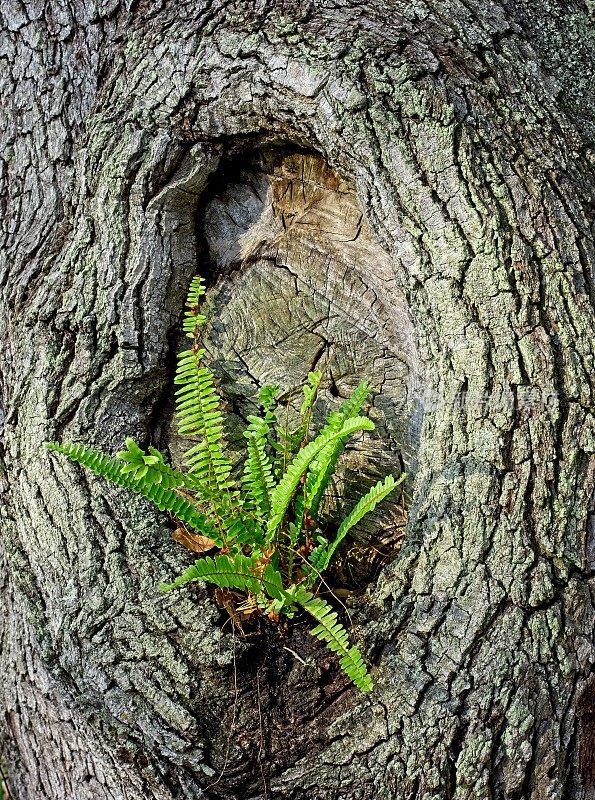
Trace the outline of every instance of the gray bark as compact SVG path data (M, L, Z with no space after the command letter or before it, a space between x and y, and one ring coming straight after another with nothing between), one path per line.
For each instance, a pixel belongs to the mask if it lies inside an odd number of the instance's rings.
M590 2L351 2L112 2L24 0L2 4L0 148L3 460L2 489L1 745L17 800L231 798L454 800L595 799L594 486L595 482L593 213L595 140L595 37ZM366 480L387 469L411 473L404 547L353 606L354 634L373 666L376 688L369 698L357 693L299 623L285 640L272 630L256 642L233 635L204 589L160 596L155 587L186 564L189 556L170 538L169 522L143 502L43 453L42 441L67 437L117 450L126 434L176 450L169 389L182 301L190 275L209 269L212 320L209 349L233 414L245 413L256 385L275 377L288 393L314 363L325 369L324 401L329 405L367 373L381 390L373 406L381 437L351 452L352 468ZM361 536L374 540L404 522L394 506ZM349 465L340 479L349 488Z

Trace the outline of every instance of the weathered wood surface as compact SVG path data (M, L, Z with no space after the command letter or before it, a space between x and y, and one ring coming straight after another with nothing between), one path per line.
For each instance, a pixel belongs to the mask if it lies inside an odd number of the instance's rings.
M18 800L220 798L479 800L595 797L592 761L593 626L594 342L593 227L594 45L589 3L436 2L354 3L103 2L25 0L2 4L0 153L3 444L1 701L7 721L0 736ZM275 640L251 646L217 625L218 611L201 590L162 598L154 588L186 559L161 518L142 503L41 452L44 438L80 438L114 450L128 433L144 441L165 439L173 357L184 287L209 254L222 276L213 283L223 320L246 319L250 292L259 310L271 281L288 303L281 315L304 327L304 358L327 365L340 394L369 360L391 403L378 413L395 416L393 454L408 442L416 461L407 536L401 552L353 614L358 638L375 666L376 692L367 699L350 690L299 626L289 644L305 665ZM330 231L311 240L295 218L284 220L285 193L263 223L230 215L238 250L217 246L218 210L236 200L249 210L278 185L254 160L273 151L319 153L316 169L345 183L345 207L315 189L317 217L361 231L351 245ZM261 332L243 325L243 340L213 329L212 352L220 360L248 359L242 382L276 377L290 389L300 376L277 362L250 362L251 341L279 341L276 313ZM335 275L353 263L348 283L324 290L324 273L308 269L328 257ZM418 449L416 420L401 412L417 394L424 412ZM281 357L293 371L300 350L293 332ZM368 336L362 349L349 339L355 317ZM341 307L332 321L326 300Z
M351 187L327 166L319 155L272 150L253 154L253 163L246 167L246 154L236 175L227 175L224 168L214 181L214 197L208 201L201 219L206 246L204 257L212 276L219 276L207 302L211 324L204 342L224 393L238 413L229 422L241 449L245 415L255 411L253 403L260 385L279 384L289 423L294 424L301 399L301 388L310 370L319 370L323 377L313 417L314 428L353 391L362 379L369 380L375 393L369 413L378 427L375 433L350 444L333 488L335 520L345 513L344 499L350 502L390 471L397 476L404 470L413 476L422 410L422 385L412 325L401 286L396 279L390 258L373 238ZM378 531L380 518L387 529L402 526L401 498L399 494L368 520L365 529Z

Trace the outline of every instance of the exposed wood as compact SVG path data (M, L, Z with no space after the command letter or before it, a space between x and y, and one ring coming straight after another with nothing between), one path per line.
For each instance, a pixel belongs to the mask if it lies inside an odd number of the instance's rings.
M300 388L311 370L317 369L324 375L313 417L314 430L365 378L374 390L370 413L378 430L354 443L343 460L334 489L336 501L328 511L340 521L346 505L390 471L397 477L404 468L413 479L416 450L421 424L423 390L413 330L402 288L397 284L391 259L373 238L351 186L331 169L319 155L273 150L257 153L234 174L233 164L212 179L211 199L201 215L210 274L218 277L208 302L211 324L204 342L224 393L240 414L253 413L256 391L264 384L279 384L286 405L288 422L293 424L302 398ZM366 522L369 532L403 527L402 501L399 494ZM237 419L238 440L244 423Z

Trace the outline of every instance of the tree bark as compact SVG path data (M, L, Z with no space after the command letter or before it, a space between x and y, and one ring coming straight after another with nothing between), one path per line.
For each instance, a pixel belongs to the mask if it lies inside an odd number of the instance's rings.
M595 799L595 549L594 284L595 42L591 2L442 0L435 2L170 2L166 0L22 0L3 4L0 155L2 330L2 604L0 701L5 721L0 736L11 792L17 800L227 798L470 800ZM234 415L244 413L256 386L274 376L289 393L314 363L324 368L328 406L368 372L379 390L373 409L382 437L352 453L352 474L408 471L408 520L402 549L350 608L355 636L373 667L375 691L366 698L349 686L326 651L297 623L286 640L271 629L255 642L235 635L203 588L162 597L155 588L189 561L171 537L167 519L136 498L44 453L44 439L82 440L114 452L127 434L177 450L171 427L171 378L183 297L191 274L209 273L212 316L209 351ZM361 534L369 540L403 524L395 506Z

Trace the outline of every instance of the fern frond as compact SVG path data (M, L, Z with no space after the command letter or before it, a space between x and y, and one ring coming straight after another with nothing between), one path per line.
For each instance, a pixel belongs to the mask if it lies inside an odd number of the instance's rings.
M223 432L223 418L220 408L220 399L214 385L214 377L206 367L200 366L205 350L192 348L179 354L175 382L182 387L176 391L176 411L179 433L184 436L199 439L198 443L185 452L184 459L186 465L197 480L205 486L218 504L233 485L229 478L232 468L231 462L225 455L222 448Z
M330 605L302 587L296 587L294 591L289 593L294 602L298 604L313 617L319 623L309 632L315 637L326 643L329 649L338 654L340 666L362 692L370 692L373 687L373 682L358 648L349 644L348 633L342 624L338 621L337 614Z
M344 420L357 415L360 413L371 392L371 386L367 380L362 380L353 392L341 405L336 413L340 415Z
M302 390L304 397L300 410L300 415L304 418L310 412L315 401L322 376L322 372L308 372L307 381Z
M204 280L201 276L194 276L191 281L187 295L186 305L191 308L198 305L201 298L205 295L206 291Z
M374 424L366 417L355 417L346 421L338 432L321 433L311 442L301 449L288 466L286 471L281 480L274 490L271 496L271 514L267 530L267 538L271 538L281 523L301 478L316 455L326 446L336 439L349 436L357 431L374 430Z
M306 488L305 505L312 517L317 517L322 499L328 487L331 477L335 472L337 461L345 446L348 437L336 439L321 451L312 464L306 482ZM370 393L370 384L366 381L362 381L347 400L345 400L337 411L331 413L321 433L334 432L338 431L345 422L359 414Z
M334 540L328 546L320 545L311 552L309 560L317 572L321 573L327 568L334 553L349 531L368 513L374 510L376 506L404 480L406 476L402 474L397 482L390 473L385 479L377 482L358 502L341 524Z
M133 473L126 471L127 463L94 449L80 444L51 442L45 444L48 449L65 455L73 461L82 465L95 474L108 480L115 484L135 491L150 500L162 511L168 511L178 519L214 541L220 548L223 544L221 537L205 515L199 512L194 505L172 489L167 488L161 483L153 482L148 473L139 478Z
M126 449L117 453L117 458L126 462L122 469L122 473L130 475L131 479L138 481L143 480L147 483L156 483L165 488L184 486L188 488L194 488L192 481L185 475L175 470L165 462L161 452L150 446L147 453L141 449L132 438L128 437L125 441Z
M187 569L170 584L164 583L160 585L161 591L169 591L181 587L190 582L201 581L212 583L221 588L231 588L243 591L248 591L255 594L261 591L262 585L261 581L254 573L255 559L239 553L234 555L220 555L213 557L205 557L198 560Z
M308 436L310 426L312 407L316 399L322 376L321 372L310 372L307 377L307 381L302 388L304 397L300 409L300 422L298 426L295 430L287 432L285 436L284 451L287 455L294 453L299 449Z
M264 419L254 416L248 416L249 426L243 434L247 441L247 454L242 481L243 486L253 507L261 517L265 517L270 513L271 503L271 493L275 485L272 462L266 451L268 436L270 428Z
M240 553L233 555L218 555L214 557L204 557L198 560L170 584L164 583L160 585L160 590L164 592L179 588L190 582L199 581L209 582L221 588L231 588L241 591L246 591L256 595L265 590L269 596L283 605L290 600L282 586L282 575L269 563L262 570L258 563L259 556L247 556Z
M189 338L194 339L198 328L206 321L206 317L199 313L198 309L201 298L205 295L206 291L203 279L199 276L194 276L191 282L186 301L187 310L185 311L183 323L183 330Z
M277 403L277 396L279 392L279 385L265 385L260 389L259 396L259 403L265 416L265 419L269 425L272 421L269 417L270 413L274 413Z

